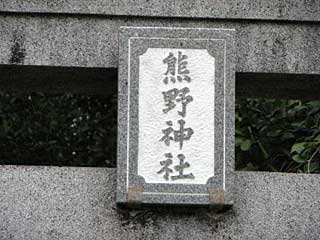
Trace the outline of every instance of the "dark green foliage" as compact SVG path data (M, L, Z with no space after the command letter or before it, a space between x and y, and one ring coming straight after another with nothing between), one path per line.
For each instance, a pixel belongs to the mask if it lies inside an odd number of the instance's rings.
M320 101L303 102L298 100L277 100L255 99L241 99L236 105L236 169L241 170L273 171L284 172L295 172L320 173L320 156L319 152L320 148Z
M116 115L117 101L116 96L107 98L91 96L75 95L68 94L55 96L46 96L40 93L22 96L0 93L0 164L52 165L71 166L115 166L116 150Z

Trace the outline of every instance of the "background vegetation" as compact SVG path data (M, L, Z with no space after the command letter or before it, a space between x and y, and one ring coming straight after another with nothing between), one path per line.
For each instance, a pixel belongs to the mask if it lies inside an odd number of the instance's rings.
M289 172L320 173L320 167L319 155L320 146L320 101L313 101L305 102L297 100L243 99L237 102L236 111L236 168L239 170L253 170L266 171Z
M0 93L0 164L47 165L70 166L105 166L114 167L116 163L116 145L117 99L116 95L107 97L76 95L69 94L50 96L39 93L24 95ZM279 100L261 99L239 99L236 104L236 169L241 170L320 173L320 101Z
M72 166L115 166L116 152L116 132L117 116L116 112L117 104L116 96L106 98L95 96L73 95L69 94L52 96L46 96L40 93L28 95L21 95L0 93L0 164L45 165Z

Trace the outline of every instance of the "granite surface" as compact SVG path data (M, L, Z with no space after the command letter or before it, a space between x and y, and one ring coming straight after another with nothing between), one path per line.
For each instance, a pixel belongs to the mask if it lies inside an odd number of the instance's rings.
M79 168L0 166L0 239L6 240L43 239L84 239L154 239L175 239L225 239L272 240L277 239L318 240L320 233L320 175L290 174L254 172L236 172L235 191L235 202L232 210L224 214L211 212L205 209L194 212L183 209L159 209L136 211L131 211L116 208L115 202L116 180L116 169L100 168Z
M119 72L118 117L118 156L117 160L118 176L118 195L117 202L122 203L132 204L130 198L133 191L135 198L140 195L138 200L134 198L135 204L169 204L202 205L232 204L231 189L233 185L234 150L234 101L235 85L234 74L235 62L234 29L184 28L146 28L136 27L132 28L122 27L119 32ZM209 112L201 112L196 109L206 107L198 105L191 113L195 116L193 123L190 117L186 121L192 126L196 133L201 135L196 142L191 140L190 145L182 150L178 150L172 147L164 147L157 139L157 133L161 133L161 121L158 110L149 112L157 103L157 95L164 83L151 76L154 74L162 76L162 72L157 72L158 65L152 70L150 62L154 61L155 57L148 62L148 71L153 74L146 78L146 82L160 82L153 88L144 90L156 95L155 97L149 96L148 98L153 104L144 107L149 111L146 115L153 115L149 121L142 117L145 109L141 107L147 100L142 103L140 96L147 93L142 91L144 83L141 68L143 60L141 56L149 50L158 48L167 49L182 49L186 52L201 49L214 58L215 63L210 62L209 67L214 68L214 84L210 81L210 77L200 70L199 82L203 76L202 84L209 89L214 85L213 91L208 94L214 94L215 98L210 102L205 101L201 104L214 106L214 120L207 122ZM158 163L162 158L161 151L167 151L185 154L199 165L204 161L207 172L200 168L198 175L204 175L205 179L202 183L195 179L185 179L179 182L162 181L162 177L156 175L158 165L152 169L152 163ZM214 147L214 156L204 157L200 153L211 151L212 147L205 142L212 136L204 137L206 125L200 125L196 122L203 122L213 125L212 133L214 139L211 143ZM202 54L190 71L197 72L197 68L201 67L200 61L204 59ZM193 91L201 85L192 82L187 85ZM139 167L148 169L144 175L139 174ZM192 64L191 58L196 56L194 51L192 56L190 52L188 67ZM155 151L151 153L141 154L146 149ZM163 100L161 97L159 106L161 110ZM214 161L213 170L208 166ZM147 138L146 145L140 143ZM202 95L206 91L202 90L198 95ZM144 132L144 126L148 126L148 130ZM161 120L165 122L168 114ZM159 61L162 67L162 57ZM197 171L193 166L193 172ZM156 118L160 120L152 121ZM150 182L150 178L155 178Z
M166 0L162 1L152 0L119 0L115 1L97 0L62 0L27 0L2 0L0 3L0 11L30 13L53 13L90 14L111 15L134 16L174 17L210 18L253 19L263 19L301 21L320 21L320 2L316 0L303 1L299 0L229 0L220 1L218 0L178 0L174 1Z
M120 26L168 26L202 28L234 28L238 31L235 38L237 51L236 72L266 72L320 74L320 24L285 23L251 22L241 21L237 22L208 20L164 19L119 18L113 17L108 18L52 16L12 16L0 15L0 64L44 65L49 66L69 66L115 68L118 64L118 30Z

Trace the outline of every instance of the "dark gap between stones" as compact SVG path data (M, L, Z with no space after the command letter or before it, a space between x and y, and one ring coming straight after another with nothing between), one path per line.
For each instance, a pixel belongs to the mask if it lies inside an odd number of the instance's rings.
M0 164L13 165L39 165L72 166L101 167L115 167L116 159L116 143L117 99L117 95L101 96L96 96L73 94L63 94L51 95L40 93L24 94L0 93Z

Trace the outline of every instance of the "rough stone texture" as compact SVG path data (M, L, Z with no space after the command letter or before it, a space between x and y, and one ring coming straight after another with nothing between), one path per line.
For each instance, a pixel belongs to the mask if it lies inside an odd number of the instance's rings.
M162 1L154 0L119 0L115 1L97 0L63 0L65 1L57 0L2 0L0 3L0 11L15 12L50 13L70 13L93 14L136 16L176 17L211 18L255 19L271 19L301 21L320 21L320 2L316 0L303 1L299 0L258 0L254 1L250 0L191 0L177 0L173 1L169 0Z
M56 17L48 16L44 17L34 16L10 16L0 15L0 64L46 65L51 66L71 66L115 68L118 63L118 30L120 26L161 26L190 27L197 28L201 27L218 28L234 28L238 31L235 38L237 53L236 72L267 72L320 74L320 24L310 24L290 23L286 24L262 22L236 22L211 20L161 19L122 18L66 17Z
M28 167L0 166L0 240L15 239L200 239L312 239L319 239L320 231L320 176L271 173L250 173L236 172L235 201L233 209L224 215L211 213L207 210L200 209L192 213L187 213L185 209L174 211L172 209L131 211L115 208L115 169L87 168ZM229 1L190 0L170 1L110 1L98 0L94 1L76 0L57 1L17 0L1 0L0 5L0 12L15 12L19 14L0 14L0 64L37 65L55 66L117 68L118 26L162 26L226 28L237 28L237 72L251 73L262 72L320 74L320 26L319 1L282 0L258 1L243 0ZM36 15L23 15L28 12L43 13L80 13L86 16ZM289 20L290 22L245 21L242 19L269 20ZM129 18L128 16L153 16L158 18ZM230 18L236 20L213 20L216 18ZM190 17L199 18L198 20L184 19ZM171 20L160 17L177 17ZM100 15L88 17L90 13ZM122 15L122 17L111 17L115 15Z
M201 209L188 213L186 209L176 210L160 209L136 211L129 211L122 209L117 209L115 205L115 186L116 180L115 169L101 168L77 168L5 166L0 166L0 239L22 240L27 239L152 239L185 239L239 239L258 240L281 239L314 240L319 239L320 231L320 175L270 173L236 172L236 186L235 203L233 209L224 215L211 213L209 210Z
M167 204L210 205L232 204L231 194L233 185L232 170L234 166L234 100L235 88L234 75L235 71L234 30L230 29L170 28L156 28L126 27L120 29L119 58L118 129L118 159L117 163L118 171L118 202L130 204L134 201L140 204ZM170 115L162 113L163 103L163 96L160 92L174 87L188 87L196 105L188 106L188 118L181 117L174 110ZM191 77L190 82L183 81L181 86L178 79L175 83L169 81L168 85L164 84L163 80L166 67L162 60L171 52L177 56L179 50L186 56L186 65ZM166 129L165 123L169 120L175 122L180 119L184 119L186 128L192 128L191 139L183 144L180 149L172 143L167 146L158 140L162 137L161 129ZM178 176L173 166L180 163L175 157L181 153L186 155L185 163L191 164L181 174L193 173L193 179L181 179L173 182L170 178L166 179L157 172L161 168L160 161L166 160L165 155L169 151L173 155L172 164L168 168L174 171L170 175ZM131 199L132 192L137 194L137 187L140 197ZM209 114L214 108L214 113ZM145 59L149 53L149 59Z

